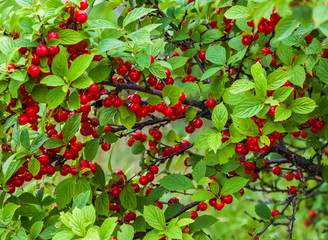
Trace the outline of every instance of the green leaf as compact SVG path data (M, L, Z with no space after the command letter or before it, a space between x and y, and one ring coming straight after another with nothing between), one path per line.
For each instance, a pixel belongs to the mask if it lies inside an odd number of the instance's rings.
M96 19L94 20L90 20L88 21L88 25L87 29L90 30L107 29L117 29L117 26L111 22L103 19Z
M65 230L61 231L55 234L53 238L53 240L63 240L72 239L75 235L75 233L70 230Z
M36 222L31 226L30 231L30 239L36 239L39 235L42 230L43 226L43 222L42 221L38 221Z
M6 204L2 210L2 221L4 224L8 224L12 219L16 211L19 207L19 206L13 203L10 202Z
M104 52L115 49L123 47L123 46L127 44L119 40L115 39L103 39L103 40L99 42L98 49L99 52Z
M47 135L44 133L40 133L37 137L33 139L31 146L31 152L33 152L37 151L40 146L48 139Z
M135 141L132 146L132 150L131 148L133 154L135 154L135 155L143 153L145 150L145 148L142 142L138 141Z
M233 117L233 123L235 128L241 133L247 136L257 136L259 135L259 131L257 126L256 123L249 118L238 118L234 116Z
M224 16L229 19L236 19L247 18L250 14L250 13L249 9L243 6L241 6L237 5L232 7L225 12Z
M165 188L169 190L183 190L194 189L194 186L191 180L188 178L182 175L178 174L170 174L159 180L159 181L161 185Z
M172 225L171 226L169 225L168 229L166 231L165 235L171 239L182 239L182 229L176 226Z
M150 59L149 55L146 54L142 52L138 52L140 53L137 53L136 57L136 61L138 65L139 66L143 68L149 68L150 64Z
M34 176L35 176L39 173L40 169L40 162L35 158L34 158L29 162L28 167L28 171Z
M293 56L293 52L291 47L286 45L282 43L280 43L277 50L279 59L285 64L287 65L291 65Z
M267 86L267 81L265 76L264 71L260 63L258 62L252 66L251 69L251 73L254 79L255 89L257 95L262 96L266 96Z
M60 209L65 208L67 204L72 200L74 192L76 180L75 178L69 178L59 182L59 183L55 189L55 191L54 193L56 197L56 202L59 210Z
M59 147L63 145L63 143L60 139L56 138L52 138L48 139L47 141L45 141L44 145L43 145L45 149L53 149Z
M244 187L245 187L249 180L242 177L232 177L234 178L227 179L224 183L221 190L221 195L225 195L232 194L236 192L237 192Z
M179 68L185 65L188 59L187 57L180 56L176 56L171 58L167 61L171 64L172 68L172 70L178 69ZM149 57L148 58L149 60Z
M70 225L71 229L76 235L80 236L84 236L86 233L86 225L84 215L81 209L75 208L72 213L72 215L70 219Z
M118 232L117 237L118 239L131 240L133 239L134 235L134 230L132 226L130 225L125 224L120 227L120 230L122 230Z
M263 219L266 219L267 220L271 218L271 211L269 207L265 204L264 203L260 203L255 206L255 211L258 216Z
M130 23L141 18L142 17L150 13L156 9L145 8L143 7L139 7L141 8L136 8L134 9L130 12L127 15L124 19L123 22L123 27L127 26Z
M79 194L75 197L73 199L73 204L72 208L76 208L75 207L82 209L81 208L85 207L89 200L91 196L91 191L89 190L84 192L83 192ZM108 206L107 204L107 208L108 210Z
M254 83L248 80L242 79L235 81L231 86L229 90L229 92L233 94L237 94L243 92L253 89L255 87Z
M275 122L269 121L267 121L264 126L262 130L262 133L263 135L267 135L275 131L280 132L285 132L285 130L282 125L283 124Z
M66 96L66 95L65 91L64 93L61 87L59 87L49 90L48 94L47 95L46 100L49 109L53 109L60 105L62 103Z
M68 68L67 57L66 48L62 47L60 47L60 52L56 55L54 57L52 61L51 67L53 74L62 78L68 75Z
M129 34L128 33L128 37L132 40L133 43L138 44L144 44L145 42L150 43L151 43L151 37L149 32L145 29L141 29L141 30L136 31Z
M45 77L40 81L42 82L39 82L48 86L61 86L65 85L65 83L62 78L59 77L54 75L50 75Z
M165 69L163 66L155 62L156 63L151 64L149 68L150 72L155 76L159 78L166 78Z
M292 87L280 87L282 88L278 88L273 94L274 99L278 101L278 102L282 102L283 101L292 93L293 89Z
M244 99L244 101L235 106L234 110L234 114L236 117L245 118L251 117L255 115L261 111L263 109L264 105L264 104L261 99L255 97L251 97L253 98Z
M224 35L220 30L216 29L210 29L212 30L208 30L202 35L201 36L201 42L204 44L206 44L214 42L216 40L217 40Z
M313 8L313 18L315 26L317 27L322 23L323 23L328 20L327 16L328 6L324 5L322 1L322 4L319 5L319 4Z
M78 89L82 89L87 88L92 84L93 84L93 80L88 76L81 76L79 77L74 81L72 85L74 85L72 86Z
M112 122L113 122L115 116L118 112L118 109L114 107L111 107L107 108L103 108L100 113L99 121L101 126L104 126Z
M108 193L104 192L97 196L95 203L95 208L97 212L99 215L103 215L107 216L109 213L109 198Z
M211 225L218 222L218 219L210 215L204 215L196 218L194 223L190 224L190 228L192 232L196 232L196 230L197 230L209 227Z
M196 165L193 170L192 173L193 178L197 183L201 178L205 177L206 169L206 165L204 161L202 160L200 160Z
M222 136L220 132L213 132L211 133L210 133L207 140L208 142L209 147L214 151L215 154L216 152L221 145L222 143L221 138L222 140Z
M204 80L218 73L222 68L223 67L213 67L211 68L210 68L204 72L201 78L201 80Z
M68 99L68 103L67 101L69 107L72 109L76 110L80 108L80 100L79 95L77 91L75 91L71 93Z
M168 106L173 106L178 102L181 92L182 94L182 89L181 89L176 86L170 85L166 85L162 91L163 99Z
M269 74L268 79L268 90L274 90L278 88L284 84L287 83L285 82L291 78L290 72L287 69L279 68L278 69L273 72L274 73Z
M91 139L93 140L88 141L85 146L84 149L84 155L87 160L91 161L96 157L99 147L99 145L100 139Z
M128 110L124 109L126 108L121 108L120 115L120 120L123 126L124 126L128 129L130 129L135 125L136 121L136 116L132 111Z
M74 81L75 80L83 74L89 66L93 58L93 55L91 54L83 54L76 58L72 63L70 68L68 72L68 76L67 76L70 81Z
M116 223L117 221L117 217L112 217L105 219L105 220L102 224L100 228L99 235L100 239L105 240L110 240L113 232L117 225Z
M206 52L206 59L211 62L218 65L224 65L226 62L226 50L224 47L216 45L209 47Z
M137 202L136 195L133 188L130 184L129 184L125 186L121 192L119 197L121 202L121 204L125 209L130 210L135 210L137 206Z
M197 191L193 194L191 198L192 198L192 201L206 201L210 199L215 198L215 195L211 192L207 190L199 190Z
M80 126L81 120L81 113L79 113L77 114L71 115L67 120L64 126L62 131L63 133L63 137L64 141L68 142L68 141L72 139L78 131Z
M322 176L325 182L328 182L328 167L326 164L323 168L322 172Z
M92 69L92 70L88 72L88 77L95 83L99 83L109 78L110 73L111 69L107 66L98 66ZM77 79L76 81L73 83L76 83Z
M20 134L20 140L21 144L25 149L29 151L31 147L30 142L30 138L28 130L24 128Z
M320 59L318 64L317 64L315 68L317 76L318 76L321 81L327 84L328 84L328 59L322 59L324 58Z
M303 98L298 98L291 103L290 107L293 112L301 114L305 114L310 113L316 108L316 104L314 100L310 98L306 97L301 97Z
M149 225L155 229L160 230L164 230L166 226L166 223L164 213L157 207L151 205L149 206L145 206L144 208L143 215L146 221Z
M283 121L287 119L291 116L292 112L292 110L288 108L287 108L285 104L281 104L276 108L275 112L274 119L275 122L279 121Z
M58 32L60 41L61 41L61 44L68 45L76 44L84 39L83 35L79 32L71 29L63 29Z
M293 32L299 25L300 24L299 22L295 20L293 16L289 16L280 20L276 26L275 31L275 36L273 40L275 42L282 40L290 36Z

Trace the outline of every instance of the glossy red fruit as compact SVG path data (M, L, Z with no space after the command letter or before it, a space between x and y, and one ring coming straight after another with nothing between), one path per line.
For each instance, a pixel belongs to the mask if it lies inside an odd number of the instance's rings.
M135 193L138 193L140 190L140 186L136 183L132 183L131 185L133 188Z
M209 108L214 108L216 105L216 100L212 98L208 99L206 102L206 106Z
M309 217L311 218L315 218L317 214L315 210L310 210L308 213Z
M106 142L102 142L101 145L101 147L103 151L107 151L111 148L111 144Z
M249 151L248 147L243 144L236 144L235 148L235 152L240 155L246 155L250 152Z
M190 215L191 213L191 219L196 219L198 217L198 213L195 211L191 211Z
M261 52L265 55L267 55L271 53L271 52L270 48L263 48Z
M128 68L124 65L120 66L117 70L117 73L122 76L125 76L128 72Z
M80 9L78 10L86 10L87 9L89 5L87 1L83 0L84 1L81 1L78 8Z
M288 190L291 195L295 195L297 192L297 187L295 186L292 186L288 187Z
M7 69L8 71L13 70L15 70L17 68L15 64L8 64Z
M147 177L145 176L141 176L139 179L139 183L142 185L147 185L149 181Z
M185 126L185 129L186 133L191 134L195 131L195 127L193 125L189 124Z
M39 55L37 56L42 57L48 55L48 49L46 45L42 44L41 44L37 46L36 49L36 55Z
M149 172L155 175L156 174L159 172L159 168L156 166L149 166Z
M39 76L41 72L39 67L35 65L31 65L28 69L28 74L33 77L37 77Z
M279 166L274 166L272 169L272 173L276 175L280 175L281 173L281 167Z
M75 12L75 17L77 22L83 24L81 23L85 23L88 19L88 17L87 13L83 12L77 12L76 14Z
M199 51L198 54L198 58L202 60L206 60L206 51Z
M25 114L21 114L18 118L18 124L23 125L27 124L29 121L29 117Z
M201 128L203 126L203 122L200 118L196 118L191 122L193 123L191 123L194 128Z
M215 209L219 211L222 210L225 205L225 204L222 200L220 203L216 203L214 207L215 207Z
M312 34L309 34L305 36L304 39L307 43L308 43L312 42L313 38Z
M59 47L57 46L51 46L51 48L50 46L48 50L49 54L50 55L55 55L59 53Z
M54 39L59 39L59 34L55 32L49 32L47 38L49 39L47 40Z
M49 162L49 156L47 155L39 155L37 158L39 161L41 165L47 165Z
M233 197L230 195L226 195L222 197L222 201L226 204L231 204L233 200Z
M273 211L272 209L271 215L272 217L276 216L280 214L280 211L279 211L275 209Z
M203 202L199 203L197 207L198 207L198 210L203 211L205 211L207 208L207 204Z
M287 174L286 172L285 179L288 181L292 181L294 177L294 174L292 172L288 172Z
M250 35L245 35L247 36L243 36L242 39L242 44L246 46L250 45L252 42L253 37Z

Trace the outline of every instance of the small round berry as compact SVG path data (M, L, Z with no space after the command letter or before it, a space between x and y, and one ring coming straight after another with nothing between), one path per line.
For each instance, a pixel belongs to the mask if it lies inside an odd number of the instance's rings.
M84 1L81 1L78 8L80 9L78 10L86 10L88 7L89 6L87 1L83 0Z
M224 202L226 204L231 204L233 200L233 197L230 195L226 195L222 197L222 202Z
M214 108L216 105L216 100L212 98L208 99L206 102L206 106L209 108Z
M191 219L196 219L198 217L198 213L195 211L191 211Z
M38 55L40 57L48 55L48 49L46 45L42 44L41 44L37 46L36 49L36 55Z
M281 173L281 167L279 166L274 166L272 169L272 173L275 175L280 175Z
M28 74L33 77L37 77L40 75L40 71L41 72L39 67L35 65L31 65L28 69Z
M207 208L207 204L203 202L202 202L198 204L198 210L203 211L205 211Z
M147 185L149 181L147 177L145 176L141 176L139 179L139 183L142 185Z
M272 217L276 216L280 214L280 211L279 211L275 209L273 211L272 209L271 215Z
M47 40L54 39L59 39L59 37L58 33L54 32L49 32L47 38L49 39Z

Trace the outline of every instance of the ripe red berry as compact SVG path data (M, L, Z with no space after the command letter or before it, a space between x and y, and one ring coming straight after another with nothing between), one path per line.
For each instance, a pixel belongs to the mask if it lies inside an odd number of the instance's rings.
M191 213L191 219L196 219L198 217L198 213L195 211L191 211L190 215Z
M280 214L280 211L279 211L275 209L273 211L272 209L271 215L272 217L276 216Z
M139 179L139 183L142 185L147 185L149 180L148 179L146 176L141 176Z
M107 151L111 148L111 144L106 142L102 142L101 145L101 147L103 151Z
M49 32L47 38L49 39L47 40L54 39L59 39L59 37L58 33L54 32Z
M246 155L250 152L249 151L248 147L243 144L236 144L235 148L235 152L240 155Z
M270 48L263 48L261 52L265 55L267 55L271 53L271 52Z
M292 181L294 177L294 174L292 172L288 172L287 174L286 172L285 179L288 181Z
M214 207L215 207L215 209L219 211L222 210L225 205L225 204L222 200L220 203L216 203Z
M84 1L81 1L78 8L80 9L78 10L86 10L88 7L89 6L87 1L83 0Z
M39 67L35 65L31 65L28 69L28 74L32 76L33 77L37 77L39 76L41 71L40 71Z
M242 44L246 46L250 45L252 43L253 37L250 35L245 35L247 36L243 36L242 40Z
M36 49L36 55L38 55L40 57L48 55L48 49L46 45L42 44L41 44L37 46Z
M125 76L128 72L128 68L124 65L120 66L117 70L117 74L122 75L120 76Z
M159 168L156 166L149 166L149 172L155 175L156 174L159 172Z
M203 122L200 118L196 118L191 122L193 123L191 123L194 128L201 128L203 124Z
M198 54L198 58L202 60L206 60L206 56L205 58L206 54L206 51L199 51Z
M47 165L49 162L49 156L47 155L41 155L36 158L39 160L39 161L41 165Z
M198 204L198 210L203 211L205 211L207 208L207 204L203 202L202 202Z
M281 174L281 170L280 166L274 166L272 169L272 173L276 175L280 175Z
M222 197L222 201L226 204L231 204L233 200L233 197L230 195L226 195Z
M25 114L21 114L18 118L18 124L23 125L27 124L29 121L29 117Z
M291 195L295 195L297 192L297 187L295 186L292 186L288 187L288 190Z
M140 186L136 183L132 183L131 185L133 188L135 193L138 193L140 190Z
M185 129L186 133L192 134L195 130L195 127L193 125L189 124L185 126Z
M308 214L310 218L315 218L316 216L316 211L314 210L310 210Z
M77 22L83 24L81 23L85 23L88 19L88 17L87 13L83 12L77 12L76 11L75 16Z
M10 71L11 70L15 70L16 69L16 65L14 64L8 64L7 70Z
M214 108L216 105L216 100L212 98L208 99L206 102L206 106L209 108Z
M309 34L305 36L304 39L307 43L308 43L312 42L313 38L312 34Z

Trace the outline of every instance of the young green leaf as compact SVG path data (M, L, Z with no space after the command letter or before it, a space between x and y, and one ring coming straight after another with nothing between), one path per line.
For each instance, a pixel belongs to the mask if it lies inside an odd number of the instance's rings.
M144 208L143 215L147 223L152 227L158 230L164 230L166 225L164 214L159 208L151 205L149 206L145 206Z

